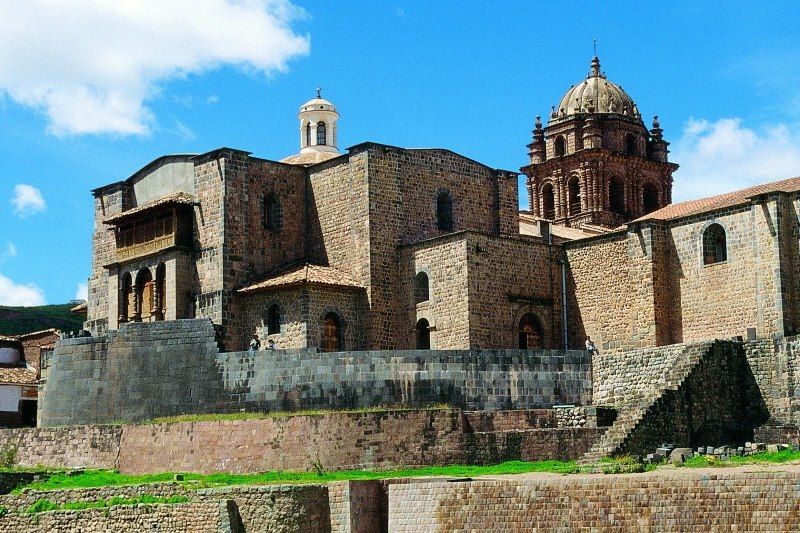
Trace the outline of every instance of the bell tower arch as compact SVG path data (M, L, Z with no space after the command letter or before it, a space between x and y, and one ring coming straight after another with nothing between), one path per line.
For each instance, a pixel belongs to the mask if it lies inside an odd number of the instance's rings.
M537 217L550 220L554 223L574 227L593 225L612 228L671 203L672 175L679 165L667 161L667 145L657 115L649 132L644 124L636 103L620 86L611 82L601 70L599 58L594 56L586 79L569 88L557 106L552 107L547 126L537 116L529 151L530 163L520 170L526 175L531 211Z

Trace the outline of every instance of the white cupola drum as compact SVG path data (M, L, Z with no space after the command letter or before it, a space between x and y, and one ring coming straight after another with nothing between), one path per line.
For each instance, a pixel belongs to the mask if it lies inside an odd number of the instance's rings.
M317 97L301 105L299 114L301 147L300 154L325 153L338 154L337 141L337 123L339 116L335 106L329 101L322 98L320 93L321 89L317 88Z

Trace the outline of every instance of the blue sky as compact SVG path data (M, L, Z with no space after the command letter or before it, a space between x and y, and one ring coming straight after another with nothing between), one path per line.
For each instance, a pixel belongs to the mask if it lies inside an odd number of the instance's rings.
M265 158L279 159L298 151L297 109L319 86L340 111L339 148L368 140L406 147L444 147L495 167L515 170L526 163L526 147L536 114L544 116L570 86L586 77L595 36L603 70L633 96L647 124L658 114L679 169L673 193L675 201L710 195L800 173L800 41L797 28L800 6L797 2L707 2L564 2L320 1L273 2L220 0L122 3L0 0L0 20L6 22L0 43L0 305L58 303L80 295L91 266L92 188L125 178L156 157L167 153L204 152L223 145L243 149Z

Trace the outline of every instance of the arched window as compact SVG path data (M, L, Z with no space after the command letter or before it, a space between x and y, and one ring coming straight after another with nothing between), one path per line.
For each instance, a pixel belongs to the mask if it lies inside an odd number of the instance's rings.
M614 213L621 215L625 215L625 191L624 182L618 177L612 177L609 186L609 196L610 210Z
M133 314L133 296L132 277L130 273L126 272L122 277L120 282L119 321L120 323L127 322Z
M311 126L310 122L306 124L305 133L305 146L310 146L311 144Z
M267 318L266 322L267 328L267 334L269 335L280 334L280 308L278 304L273 304L268 307L267 312Z
M635 137L632 133L627 133L625 141L625 151L626 155L638 155L638 149Z
M524 350L529 349L538 349L543 347L543 331L540 320L532 313L526 313L521 317L519 324L519 348Z
M419 272L415 277L414 285L415 303L419 303L424 302L429 300L429 280L428 275L424 272Z
M324 316L323 347L323 352L333 352L341 350L341 322L338 315L333 312L329 312Z
M416 327L416 349L421 350L430 350L430 328L429 323L426 319L422 318L417 322Z
M724 229L720 224L714 223L707 227L703 234L703 262L707 265L727 261L727 255L726 234Z
M542 214L543 218L551 220L555 219L555 204L554 191L552 183L546 183L542 188L541 197L542 195Z
M320 121L317 125L317 145L326 145L326 126L324 122Z
M453 231L453 204L450 192L444 191L438 194L436 201L436 206L437 226L440 231Z
M555 156L558 157L564 156L566 151L566 144L564 136L557 136L554 142L554 146Z
M282 228L282 208L279 199L273 194L271 193L267 195L264 201L263 218L263 225L266 230L278 230Z
M643 209L645 214L655 211L659 208L659 195L657 186L651 182L646 182L643 188Z
M569 179L568 183L569 215L573 216L581 212L580 188L578 176L574 176Z

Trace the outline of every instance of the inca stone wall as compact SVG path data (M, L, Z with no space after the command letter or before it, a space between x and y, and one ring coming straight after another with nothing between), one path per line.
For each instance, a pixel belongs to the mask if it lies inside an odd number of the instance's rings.
M220 354L219 359L225 381L225 389L239 405L250 409L289 410L308 408L349 408L379 405L427 405L433 403L444 403L470 410L533 408L564 404L586 405L591 402L588 358L584 352L499 350L445 351L412 351L321 353L315 350L243 352Z
M17 464L22 467L83 468L117 469L125 473L138 474L172 471L213 473L218 472L246 473L275 470L308 471L316 465L327 470L358 469L383 469L450 464L493 464L510 460L576 459L607 429L597 426L597 417L586 409L580 423L566 423L552 410L468 413L452 409L427 409L423 410L390 410L370 412L338 412L259 419L205 421L131 425L74 426L41 429L27 428L0 431L0 450L18 449Z
M478 481L462 483L435 482L389 485L389 530L393 532L514 531L572 531L584 529L638 531L727 531L735 529L745 531L792 531L797 526L800 474L793 472L760 472L708 473L688 470L668 474L547 477L538 479Z
M216 359L218 352L214 328L210 321L202 319L144 323L126 323L119 330L109 332L107 336L64 339L57 344L52 357L48 377L39 406L38 420L40 426L51 426L131 421L178 414L216 411L227 401Z
M92 426L68 426L56 428L30 428L0 429L0 445L3 450L14 451L14 463L28 467L40 466L57 468L67 466L101 469L116 469L118 464L119 444L122 431L121 426L107 425L94 425Z
M211 321L201 319L146 323L128 323L106 337L63 339L54 351L38 419L42 426L140 420L186 413L231 411L246 408L256 410L288 410L323 407L346 408L385 405L424 405L439 402L470 409L498 409L544 407L567 403L585 405L591 402L590 364L585 352L499 350L356 352L319 353L317 349L219 353Z
M310 531L324 533L331 531L331 514L327 487L319 485L306 485L239 486L194 490L172 483L156 483L141 485L40 492L36 491L0 496L0 505L11 511L0 518L0 531L56 531L61 532L86 531L129 531L210 532L230 533L243 532L273 532L298 533ZM56 504L71 502L94 502L115 497L134 498L143 495L166 497L178 495L189 499L188 503L174 504L119 505L106 509L82 511L55 511L29 515L23 511L40 499L47 499Z
M52 511L33 515L10 513L0 518L0 528L18 533L37 533L46 532L69 533L79 531L107 531L136 533L144 531L167 531L191 533L201 533L230 531L230 522L225 505L214 502L202 503L132 505L115 506L108 509L91 509L79 511Z

